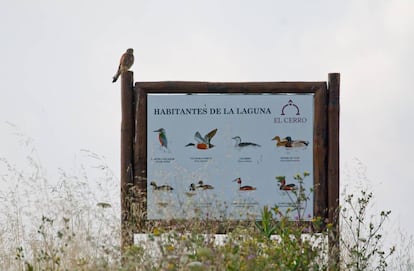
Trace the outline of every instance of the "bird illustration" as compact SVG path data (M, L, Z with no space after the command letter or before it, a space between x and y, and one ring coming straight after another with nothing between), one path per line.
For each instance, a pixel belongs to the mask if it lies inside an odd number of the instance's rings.
M156 130L153 132L158 132L158 138L161 145L161 147L163 147L168 150L168 143L166 135L166 132L164 128L160 128Z
M275 178L277 179L280 184L280 190L289 191L296 190L296 185L292 183L288 184L286 184L286 180L285 176L276 176Z
M236 136L232 138L232 139L236 141L235 146L237 148L243 148L251 146L254 147L260 147L260 145L255 143L247 142L242 142L242 141L240 136Z
M208 184L203 184L205 183L201 180L197 183L199 184L195 187L197 188L201 188L199 189L205 190L214 189L214 187L213 186Z
M195 133L194 137L197 142L196 144L192 143L188 143L185 147L192 146L196 147L198 149L203 150L210 149L214 147L214 145L210 143L211 139L213 138L217 131L217 128L207 133L203 138L201 135L198 131Z
M157 205L160 207L164 208L168 206L170 204L167 202L157 202Z
M276 146L279 147L286 147L286 144L289 142L285 139L281 140L282 139L278 136L276 136L273 138L271 139L276 141Z
M196 187L194 183L191 183L189 187L189 191L195 191L196 189Z
M239 191L251 191L256 190L256 187L255 187L248 185L242 186L241 183L242 185L242 181L240 177L239 177L234 180L233 181L233 182L237 182L239 185Z
M185 193L188 197L192 197L196 195L196 187L194 183L191 183L189 187L189 191L186 191Z
M116 82L120 75L125 72L129 70L133 64L134 63L134 59L133 50L134 49L130 48L126 50L126 52L121 56L120 63L118 69L116 73L113 77L113 83Z
M153 180L150 184L153 188L153 190L158 191L170 191L174 190L173 187L172 187L168 185L163 185L157 186L157 185Z
M285 138L287 142L286 145L286 147L290 148L293 147L305 147L309 145L309 141L299 140L291 140L293 139L289 136Z

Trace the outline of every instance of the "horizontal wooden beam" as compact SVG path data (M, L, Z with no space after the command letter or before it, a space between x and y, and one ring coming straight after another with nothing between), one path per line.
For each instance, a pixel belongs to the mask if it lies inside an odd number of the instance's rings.
M326 86L326 82L234 82L230 83L218 82L202 82L180 81L167 81L165 82L136 82L135 87L144 89L148 92L155 93L181 93L194 91L198 93L267 93L265 92L274 93L276 92L283 93L293 92L298 93L313 93L318 89Z

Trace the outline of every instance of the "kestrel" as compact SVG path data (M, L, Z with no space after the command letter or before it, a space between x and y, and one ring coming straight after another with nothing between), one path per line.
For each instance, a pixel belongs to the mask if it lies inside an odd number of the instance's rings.
M113 83L117 81L118 77L124 72L128 71L131 67L133 65L134 61L133 49L131 48L129 48L122 56L120 60L120 63L117 72L113 77Z

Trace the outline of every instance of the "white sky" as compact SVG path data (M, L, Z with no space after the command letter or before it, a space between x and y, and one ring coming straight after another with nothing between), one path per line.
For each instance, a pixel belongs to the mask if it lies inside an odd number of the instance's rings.
M129 47L134 48L136 61L133 67L136 81L192 80L209 81L325 81L330 72L341 72L341 166L344 171L354 171L356 157L367 167L367 173L375 192L378 209L392 209L393 220L409 233L414 234L412 210L414 185L411 168L414 160L413 128L414 114L410 111L414 101L413 85L414 81L414 0L284 1L224 1L220 0L198 1L191 0L159 1L46 1L16 0L3 2L0 11L1 59L0 70L2 81L0 95L0 155L18 164L24 153L19 153L19 140L6 122L12 123L27 136L33 138L43 164L52 176L60 168L70 168L82 148L105 156L111 168L119 177L120 143L120 85L111 83L121 54ZM353 180L347 179L343 173L342 185L353 185Z

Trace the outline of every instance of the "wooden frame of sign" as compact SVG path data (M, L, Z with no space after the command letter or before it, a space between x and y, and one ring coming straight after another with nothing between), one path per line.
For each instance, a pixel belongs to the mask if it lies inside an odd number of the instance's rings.
M133 72L127 72L122 75L121 87L122 95L121 154L121 198L122 248L132 245L134 233L150 233L154 225L167 227L172 226L185 228L185 219L171 219L165 220L155 219L147 220L147 192L148 187L147 178L148 161L147 152L148 143L147 100L149 94L288 94L312 94L314 101L312 146L313 150L313 216L324 217L326 222L333 223L333 232L337 235L339 194L339 87L340 75L336 73L329 74L328 82L323 81L313 82L257 82L235 83L187 82L139 82L133 83ZM224 231L220 226L220 221L215 220L218 226L213 231ZM235 223L246 223L246 221L236 221Z

